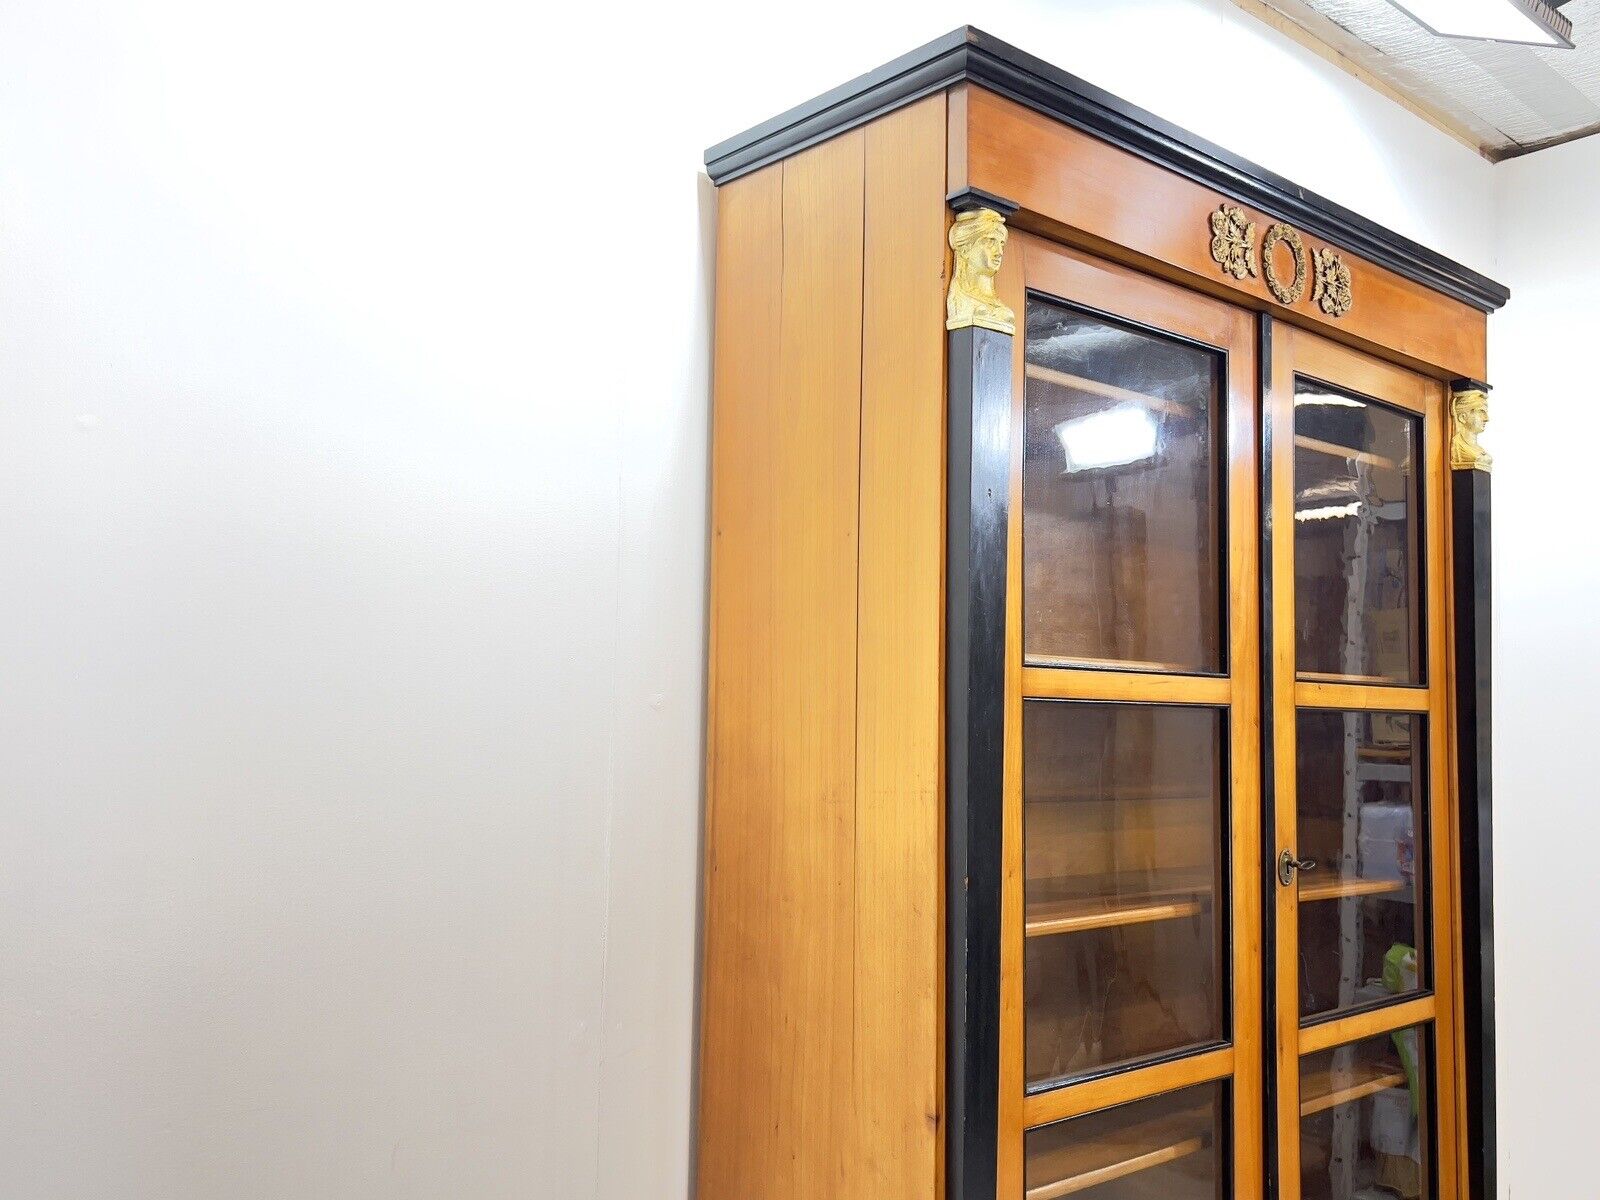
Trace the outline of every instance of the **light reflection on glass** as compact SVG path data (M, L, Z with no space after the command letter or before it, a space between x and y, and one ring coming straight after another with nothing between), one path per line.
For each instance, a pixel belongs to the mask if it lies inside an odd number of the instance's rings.
M1219 674L1223 671L1220 403L1224 359L1216 352L1031 297L1027 309L1026 372L1026 435L1023 493L1024 638L1027 659L1037 664Z

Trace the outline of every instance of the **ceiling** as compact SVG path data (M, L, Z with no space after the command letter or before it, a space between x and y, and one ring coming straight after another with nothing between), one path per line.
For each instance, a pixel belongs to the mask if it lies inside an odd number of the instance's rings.
M1234 0L1374 85L1496 161L1600 131L1600 0L1570 0L1560 10L1573 21L1575 49L1540 48L1447 39L1431 34L1385 0Z

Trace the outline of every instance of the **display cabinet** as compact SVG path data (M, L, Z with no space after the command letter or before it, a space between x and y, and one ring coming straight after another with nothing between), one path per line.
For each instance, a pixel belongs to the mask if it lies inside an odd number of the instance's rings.
M965 28L707 152L718 199L704 910L696 1174L700 1200L1135 1200L1473 1198L1495 1195L1489 700L1486 316L1508 298L1502 287L990 37Z

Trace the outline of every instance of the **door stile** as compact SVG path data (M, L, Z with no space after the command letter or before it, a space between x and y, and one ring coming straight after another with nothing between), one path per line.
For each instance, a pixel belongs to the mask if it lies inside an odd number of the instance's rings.
M1230 358L1227 412L1228 487L1229 663L1232 691L1229 719L1232 743L1229 767L1232 834L1230 884L1233 895L1232 933L1234 994L1234 1194L1239 1197L1259 1195L1264 1175L1264 1030L1263 881L1257 866L1262 857L1261 742L1262 732L1260 575L1260 438L1257 399L1263 386L1260 346L1247 329L1241 341L1248 353Z
M1433 886L1434 1054L1436 1078L1434 1136L1436 1141L1440 1197L1462 1196L1456 1133L1460 1108L1457 1033L1460 1026L1457 954L1460 945L1457 805L1454 798L1452 727L1452 659L1449 640L1450 620L1446 581L1450 579L1446 520L1448 423L1445 418L1450 395L1444 384L1432 382L1424 426L1426 500L1424 557L1427 575L1427 676L1429 697L1427 782Z
M1272 321L1270 379L1262 406L1267 432L1269 493L1267 523L1270 560L1271 609L1261 615L1270 632L1272 694L1264 700L1271 710L1273 826L1266 840L1269 884L1273 891L1274 977L1275 1111L1277 1194L1282 1200L1298 1198L1300 1171L1300 1104L1299 1085L1298 908L1295 889L1278 885L1276 865L1280 853L1297 845L1296 779L1297 765L1295 695L1293 486L1294 388L1293 330Z
M1012 392L1009 503L1014 516L1007 531L1007 583L1005 644L1004 773L1002 848L1001 995L997 1195L1002 1200L1023 1197L1025 1116L1024 965L1023 757L1022 538L1022 495L1026 389L1025 382L1025 329L1013 336ZM1026 238L1013 236L996 279L996 292L1021 320L1026 308Z

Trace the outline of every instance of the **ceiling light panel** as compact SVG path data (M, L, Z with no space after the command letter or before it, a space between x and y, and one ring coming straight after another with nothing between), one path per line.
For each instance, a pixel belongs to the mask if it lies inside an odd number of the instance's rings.
M1572 22L1542 0L1389 0L1433 33L1448 37L1522 44L1571 47Z

